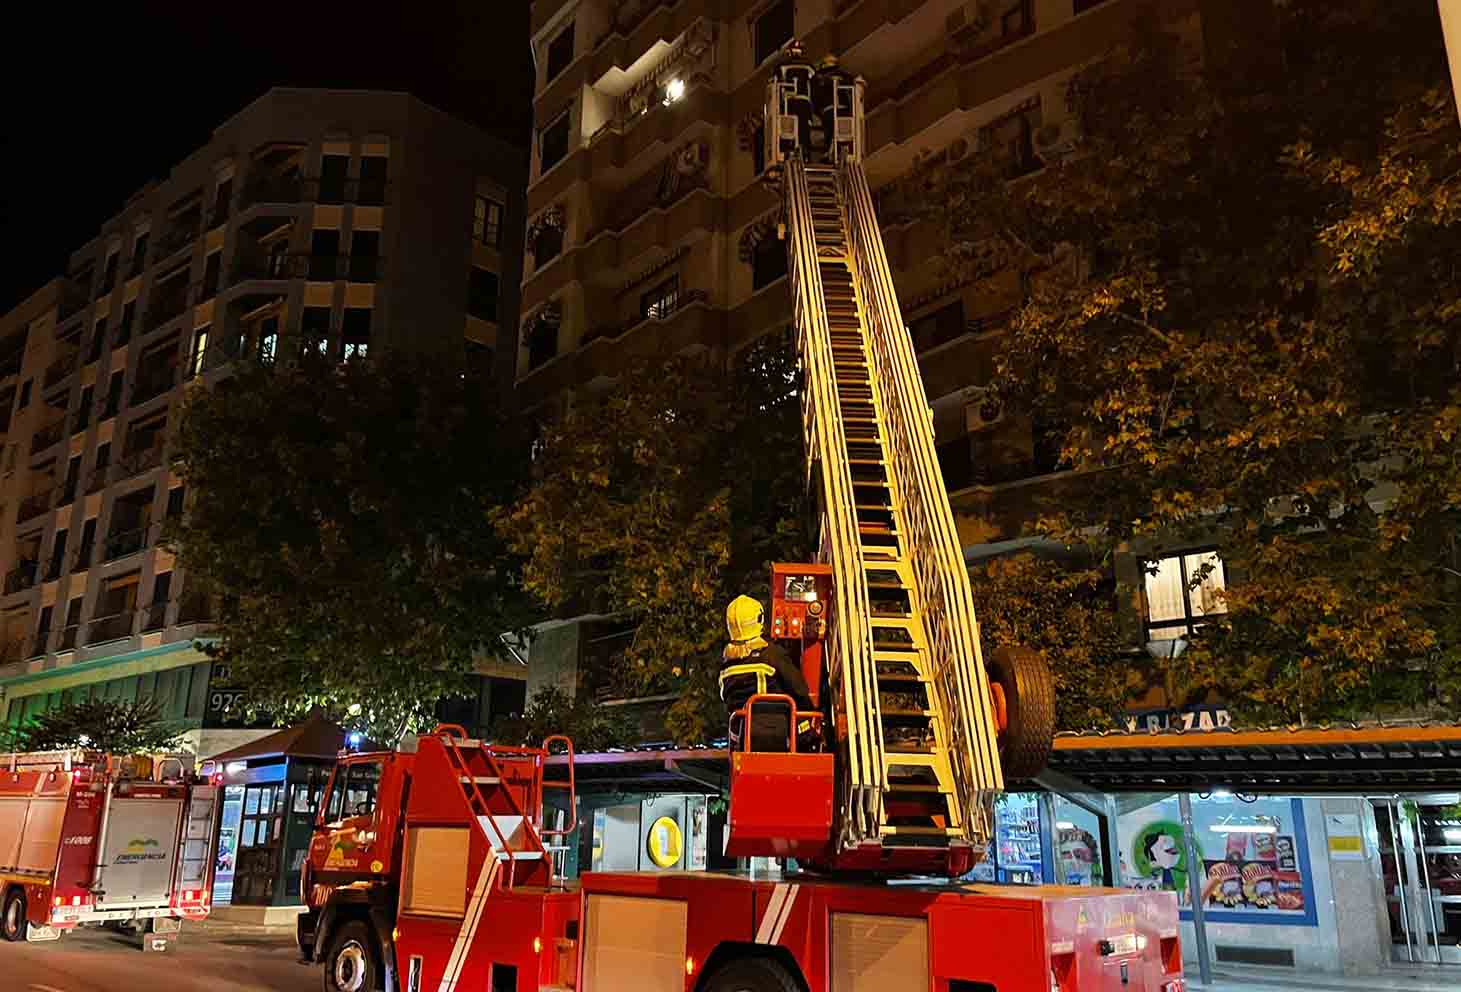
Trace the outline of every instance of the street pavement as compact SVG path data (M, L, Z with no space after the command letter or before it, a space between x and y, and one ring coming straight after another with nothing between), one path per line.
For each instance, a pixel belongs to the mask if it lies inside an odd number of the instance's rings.
M182 936L164 953L143 953L138 940L91 927L46 943L0 943L0 988L7 992L190 992L219 992L311 992L321 986L317 968L300 964L290 930L209 923L200 926L184 922Z

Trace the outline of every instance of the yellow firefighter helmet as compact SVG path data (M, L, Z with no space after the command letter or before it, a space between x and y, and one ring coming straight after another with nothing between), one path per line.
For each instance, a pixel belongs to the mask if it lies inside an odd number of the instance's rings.
M761 603L749 596L741 595L732 600L726 611L726 621L729 638L734 642L742 642L751 640L760 636L763 630L764 612Z

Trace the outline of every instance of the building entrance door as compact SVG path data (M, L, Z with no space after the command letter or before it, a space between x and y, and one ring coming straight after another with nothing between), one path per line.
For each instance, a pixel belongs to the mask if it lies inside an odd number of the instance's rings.
M1380 861L1392 935L1392 957L1395 961L1461 965L1461 793L1385 797L1372 800L1378 829Z
M233 904L272 905L279 873L283 828L285 783L266 784L248 784L245 789L238 850L232 896Z

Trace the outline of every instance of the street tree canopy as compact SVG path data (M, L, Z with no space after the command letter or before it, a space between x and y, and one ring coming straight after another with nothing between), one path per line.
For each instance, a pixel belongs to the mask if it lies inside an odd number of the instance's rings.
M1461 551L1456 547L1461 498L1461 141L1434 4L1287 0L1240 48L1194 53L1192 22L1165 21L1158 10L1135 20L1137 41L1074 76L1068 91L1080 136L1073 153L1013 182L1008 177L1039 163L976 156L954 166L931 160L917 182L947 240L947 264L962 270L996 257L1022 266L1027 293L1000 346L996 382L1014 409L1024 410L1059 442L1063 468L1080 471L1081 497L1041 508L1036 529L1069 543L1149 557L1159 549L1217 544L1228 569L1227 619L1202 628L1169 673L1192 699L1216 692L1248 719L1314 720L1380 713L1432 703L1454 712L1461 685Z
M679 740L697 741L723 734L724 715L716 685L726 603L741 592L765 599L771 560L798 560L808 549L796 363L789 347L779 340L766 340L747 349L729 369L679 358L638 365L595 401L583 402L544 430L530 490L497 521L512 550L525 558L524 585L551 609L621 615L638 629L607 680L608 689L631 695L679 692L668 718L671 731Z
M475 655L503 650L500 637L530 620L529 601L521 594L518 563L488 519L492 510L511 501L522 480L528 452L495 405L496 389L443 359L394 353L378 359L251 366L188 399L175 440L179 467L192 501L170 532L189 586L213 594L218 604L215 657L228 662L238 683L249 687L251 707L287 721L317 705L387 741L409 727L427 725L437 699L462 692Z
M176 723L165 720L158 704L150 698L145 697L134 701L91 699L68 703L51 709L14 728L7 728L10 739L4 742L7 748L19 751L49 751L86 748L117 755L178 750L181 745L181 727Z

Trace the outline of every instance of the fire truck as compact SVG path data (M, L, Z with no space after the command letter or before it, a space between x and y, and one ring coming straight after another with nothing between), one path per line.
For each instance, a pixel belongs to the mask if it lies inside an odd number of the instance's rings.
M991 844L994 804L1006 780L1040 772L1052 747L1054 702L1050 675L1039 656L1018 650L983 657L962 550L935 453L932 420L911 341L901 316L862 161L864 84L830 63L811 66L793 44L770 76L765 113L768 173L781 192L803 388L801 394L808 484L818 497L821 540L817 562L773 566L768 637L784 645L800 664L813 698L806 709L789 696L762 692L731 717L730 800L726 854L738 858L795 859L799 870L766 877L701 872L587 873L575 887L555 876L553 855L575 824L548 825L543 796L558 789L574 810L572 747L563 741L516 749L469 738L460 727L443 726L394 752L345 756L334 772L303 872L308 906L298 925L303 957L322 963L326 990L664 992L1095 992L1181 992L1183 985L1176 894L1079 888L1008 888L962 882ZM567 752L566 779L545 777L554 748ZM786 733L769 748L760 720Z
M179 931L183 919L201 920L209 916L211 863L218 811L218 783L195 778L190 755L163 754L116 756L85 750L0 754L0 932L7 941L48 941L83 924L127 925L158 936L150 948Z

